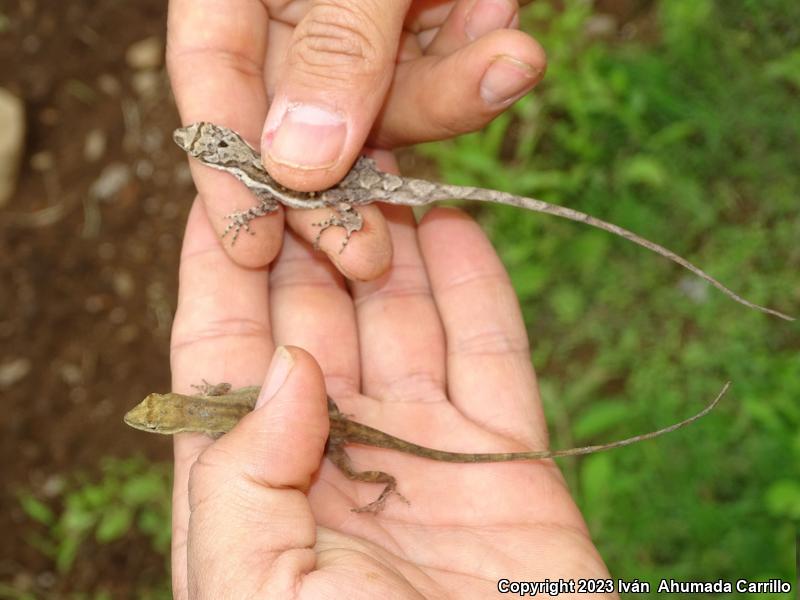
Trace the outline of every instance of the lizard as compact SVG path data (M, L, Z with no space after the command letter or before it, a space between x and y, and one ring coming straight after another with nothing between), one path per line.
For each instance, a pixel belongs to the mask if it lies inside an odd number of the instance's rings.
M750 308L790 321L795 318L776 310L748 301L690 262L664 247L639 236L631 231L576 210L539 200L490 189L446 184L381 172L373 160L363 156L358 158L346 176L336 186L317 192L297 192L283 186L271 177L263 166L258 152L233 130L207 122L199 122L174 130L173 138L177 145L204 165L227 172L241 181L259 199L257 204L245 210L233 212L227 216L230 221L222 236L232 233L233 244L242 230L251 233L250 221L277 211L279 205L301 209L331 208L332 214L327 220L314 224L320 227L314 244L316 248L323 232L330 227L344 227L345 235L340 252L344 250L352 234L362 229L363 220L356 207L378 201L394 205L421 206L444 200L460 199L508 205L584 223L621 237L660 255L683 267L710 284L735 301Z
M351 419L339 410L333 399L328 396L327 401L330 427L325 454L349 480L384 484L384 488L376 500L362 507L352 508L354 512L380 513L386 501L393 493L406 500L397 490L397 479L390 474L380 471L357 471L353 466L344 448L348 443L388 449L432 460L455 463L477 463L542 460L562 457L583 455L625 446L660 436L686 426L706 415L714 408L729 389L729 381L724 386L715 399L699 412L681 421L655 431L608 443L560 450L540 450L516 452L481 453L463 453L433 449L412 443ZM175 393L150 394L124 416L124 422L131 427L148 432L168 435L185 432L198 432L218 437L232 429L240 419L253 410L261 387L253 386L232 390L229 383L211 384L204 382L195 396Z

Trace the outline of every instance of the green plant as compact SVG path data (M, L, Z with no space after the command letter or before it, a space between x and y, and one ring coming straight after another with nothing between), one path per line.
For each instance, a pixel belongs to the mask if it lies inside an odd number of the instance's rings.
M111 543L137 533L150 539L155 552L167 556L170 536L171 466L166 464L152 463L139 456L124 459L106 458L101 461L99 478L80 473L66 477L53 499L45 502L29 492L19 492L18 499L27 516L44 527L44 533L30 533L28 537L30 543L54 561L57 572L63 574L69 572L81 550L90 538L99 545Z
M479 213L514 281L532 337L533 355L556 448L649 431L693 412L730 378L733 390L717 411L693 427L646 445L561 463L608 565L615 576L645 580L792 577L794 532L800 522L800 436L799 328L745 311L665 261L603 233L552 218L494 207ZM629 40L599 41L585 35L594 9L590 2L533 3L524 14L524 28L538 36L549 56L548 75L535 91L481 132L420 149L436 162L444 178L457 183L500 188L576 208L631 229L678 252L754 300L797 312L800 264L800 105L797 101L799 75L800 3L784 0L765 3L700 0L671 0L645 4L646 36Z

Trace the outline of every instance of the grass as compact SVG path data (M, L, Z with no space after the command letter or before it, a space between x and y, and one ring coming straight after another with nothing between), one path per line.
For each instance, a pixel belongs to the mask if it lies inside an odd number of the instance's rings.
M659 441L561 464L614 577L658 581L661 577L690 580L794 578L795 538L800 518L800 336L797 326L746 310L663 259L602 232L552 218L492 207L480 215L511 274L526 316L555 448L613 439L660 427L697 411L729 379L734 388L717 411L698 424ZM422 148L450 182L498 188L576 208L637 232L680 253L752 300L797 314L800 297L800 101L800 4L786 0L766 3L674 0L652 4L648 40L594 41L584 34L593 10L587 2L568 2L561 13L540 1L525 11L524 28L536 35L548 52L549 68L544 83L482 132Z

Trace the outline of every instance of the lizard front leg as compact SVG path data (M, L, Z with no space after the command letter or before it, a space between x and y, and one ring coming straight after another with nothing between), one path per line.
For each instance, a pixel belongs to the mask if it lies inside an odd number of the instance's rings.
M253 235L249 223L254 219L274 212L278 209L279 203L272 197L259 196L260 203L246 210L233 212L225 216L230 222L222 234L223 239L229 232L233 231L233 236L231 245L235 244L241 229Z

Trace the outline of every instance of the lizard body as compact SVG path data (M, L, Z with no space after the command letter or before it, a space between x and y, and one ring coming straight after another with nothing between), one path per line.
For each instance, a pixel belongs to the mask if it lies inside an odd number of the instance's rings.
M325 454L350 480L374 483L383 483L385 487L377 499L365 506L353 510L357 512L380 512L390 494L396 493L397 481L392 475L379 471L355 471L343 447L349 443L393 450L436 461L459 463L479 463L538 460L587 454L624 446L656 437L683 427L702 417L713 409L729 388L728 382L715 399L700 412L684 420L659 430L604 444L567 449L492 453L464 453L439 450L421 446L352 420L339 410L334 401L328 396L328 409L330 428ZM197 395L169 394L151 394L124 416L125 423L134 428L153 433L170 434L185 432L202 432L216 437L232 429L238 421L253 409L260 390L257 385L232 391L229 384L206 385L200 387L202 393Z
M199 122L175 130L173 137L177 145L207 166L228 172L244 183L260 202L249 209L228 214L230 222L223 235L233 232L234 243L241 230L250 231L249 224L252 220L275 211L280 204L293 208L306 209L331 208L333 215L321 223L317 241L324 230L338 225L345 229L344 249L352 234L360 230L364 221L355 207L378 201L394 205L421 206L444 200L460 199L508 205L547 214L590 225L626 239L658 254L685 268L744 306L791 321L795 319L776 310L753 303L743 298L681 256L628 230L578 211L539 200L488 189L438 183L386 173L378 170L373 160L361 156L341 182L321 192L296 192L281 185L271 177L261 163L260 155L234 131L208 122Z

